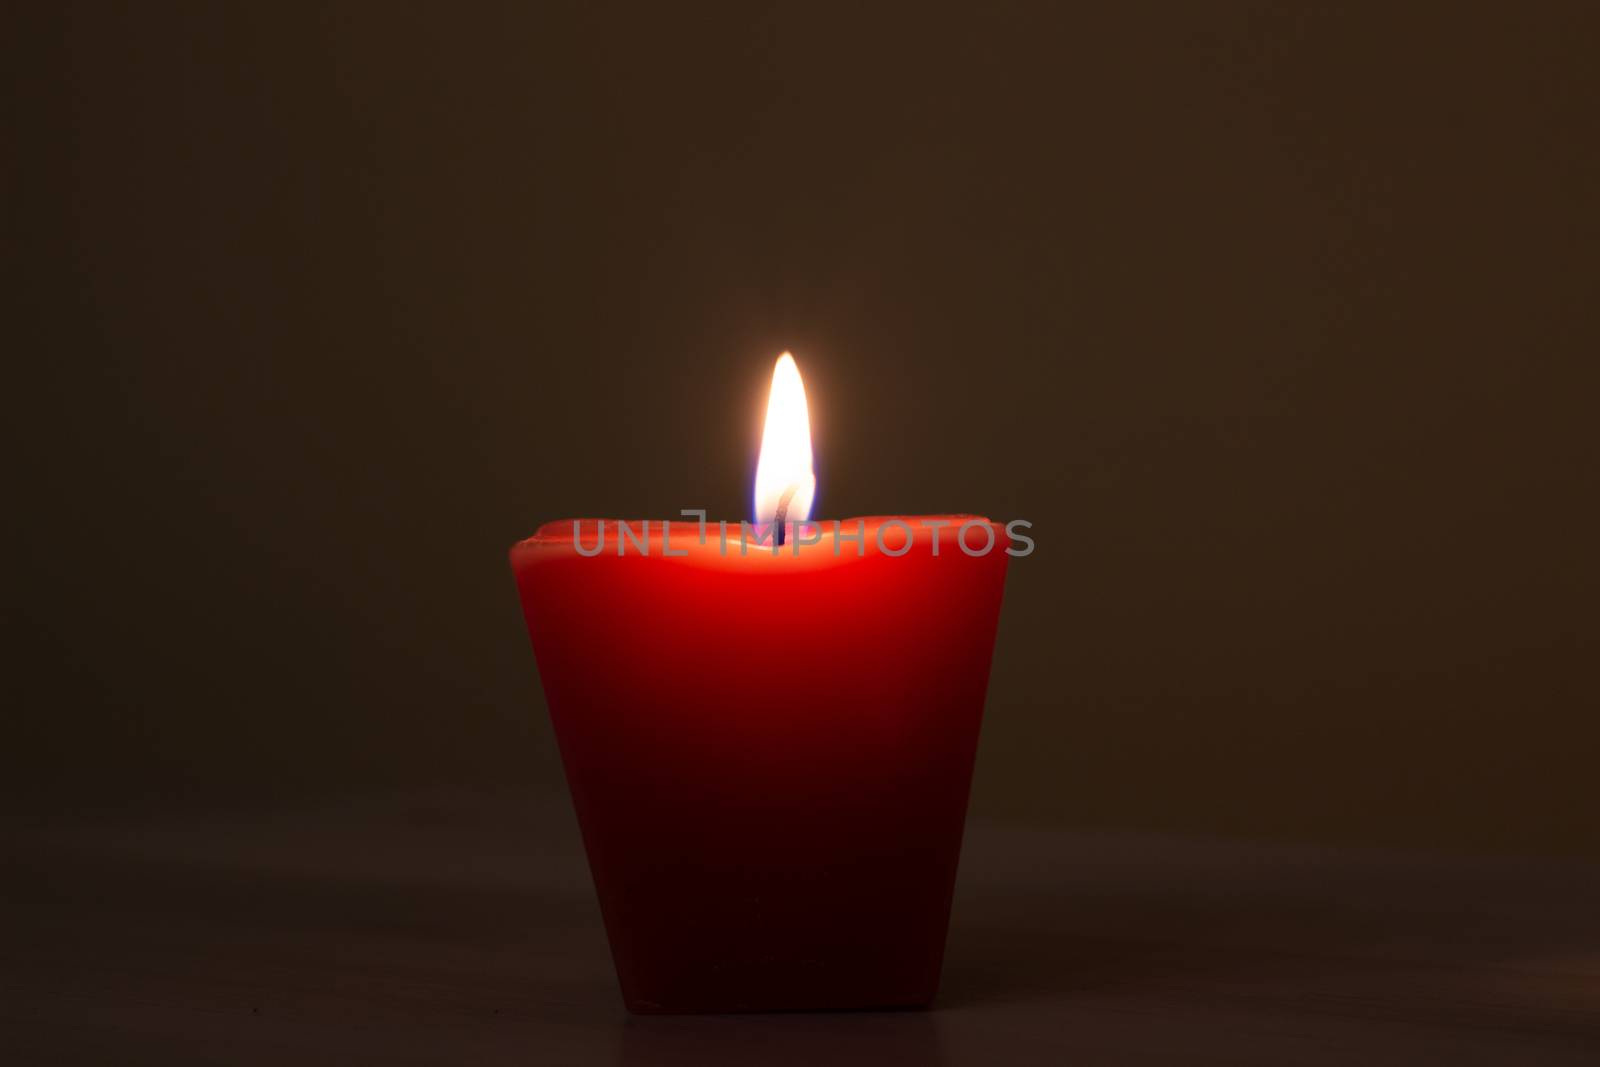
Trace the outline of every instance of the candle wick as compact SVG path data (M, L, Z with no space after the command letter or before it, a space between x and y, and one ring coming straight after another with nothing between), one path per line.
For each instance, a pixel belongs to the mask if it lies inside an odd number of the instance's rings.
M782 547L785 541L785 530L787 513L792 500L798 488L797 484L788 487L780 498L776 511L774 521L775 528L774 532L775 546Z

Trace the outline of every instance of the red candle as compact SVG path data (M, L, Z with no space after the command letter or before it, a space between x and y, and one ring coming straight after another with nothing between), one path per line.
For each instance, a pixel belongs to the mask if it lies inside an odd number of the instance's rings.
M925 1006L936 991L1007 558L1005 531L973 516L872 518L800 525L811 500L810 459L774 461L774 414L770 407L761 467L778 486L756 512L788 531L781 546L752 544L757 528L688 522L554 522L511 550L511 559L627 1007L638 1013Z

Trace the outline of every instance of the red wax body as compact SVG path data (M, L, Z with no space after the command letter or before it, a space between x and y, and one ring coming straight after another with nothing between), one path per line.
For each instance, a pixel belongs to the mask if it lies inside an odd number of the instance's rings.
M510 555L627 1007L636 1012L738 1011L921 1006L936 992L1007 560L1005 532L984 519L969 529L966 544L975 552L994 534L988 553L968 556L955 542L957 527L971 516L904 518L916 535L904 556L882 552L874 533L890 519L867 519L864 556L850 540L834 545L829 521L818 544L739 550L737 522L722 556L715 522L702 546L693 520L671 522L671 558L662 557L662 523L651 523L648 557L630 541L619 558L617 524L607 520L605 548L591 559L575 551L573 521L549 524ZM883 531L883 547L898 552L906 531L893 525ZM935 557L927 520L947 519ZM598 523L585 519L580 544L595 547Z

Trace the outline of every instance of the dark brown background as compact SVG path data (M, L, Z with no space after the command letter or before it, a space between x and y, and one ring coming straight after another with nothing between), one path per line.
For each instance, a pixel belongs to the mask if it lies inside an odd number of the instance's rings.
M770 359L792 348L811 391L824 515L965 510L1034 521L1040 550L1012 568L974 802L980 813L1066 824L1598 853L1595 504L1596 19L1592 5L1113 4L822 9L745 4L720 7L109 5L24 13L9 34L7 418L14 584L5 786L11 810L250 804L410 784L560 782L504 550L542 521L569 515L742 514Z

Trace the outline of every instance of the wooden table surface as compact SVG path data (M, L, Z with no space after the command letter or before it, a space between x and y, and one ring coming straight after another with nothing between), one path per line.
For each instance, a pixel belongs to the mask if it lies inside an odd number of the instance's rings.
M1565 861L1467 857L1029 829L977 821L970 827L940 1000L932 1012L635 1018L621 1006L566 798L527 794L431 794L374 799L272 814L77 822L12 819L5 826L0 957L0 1061L10 1064L828 1064L1600 1064L1600 865Z

